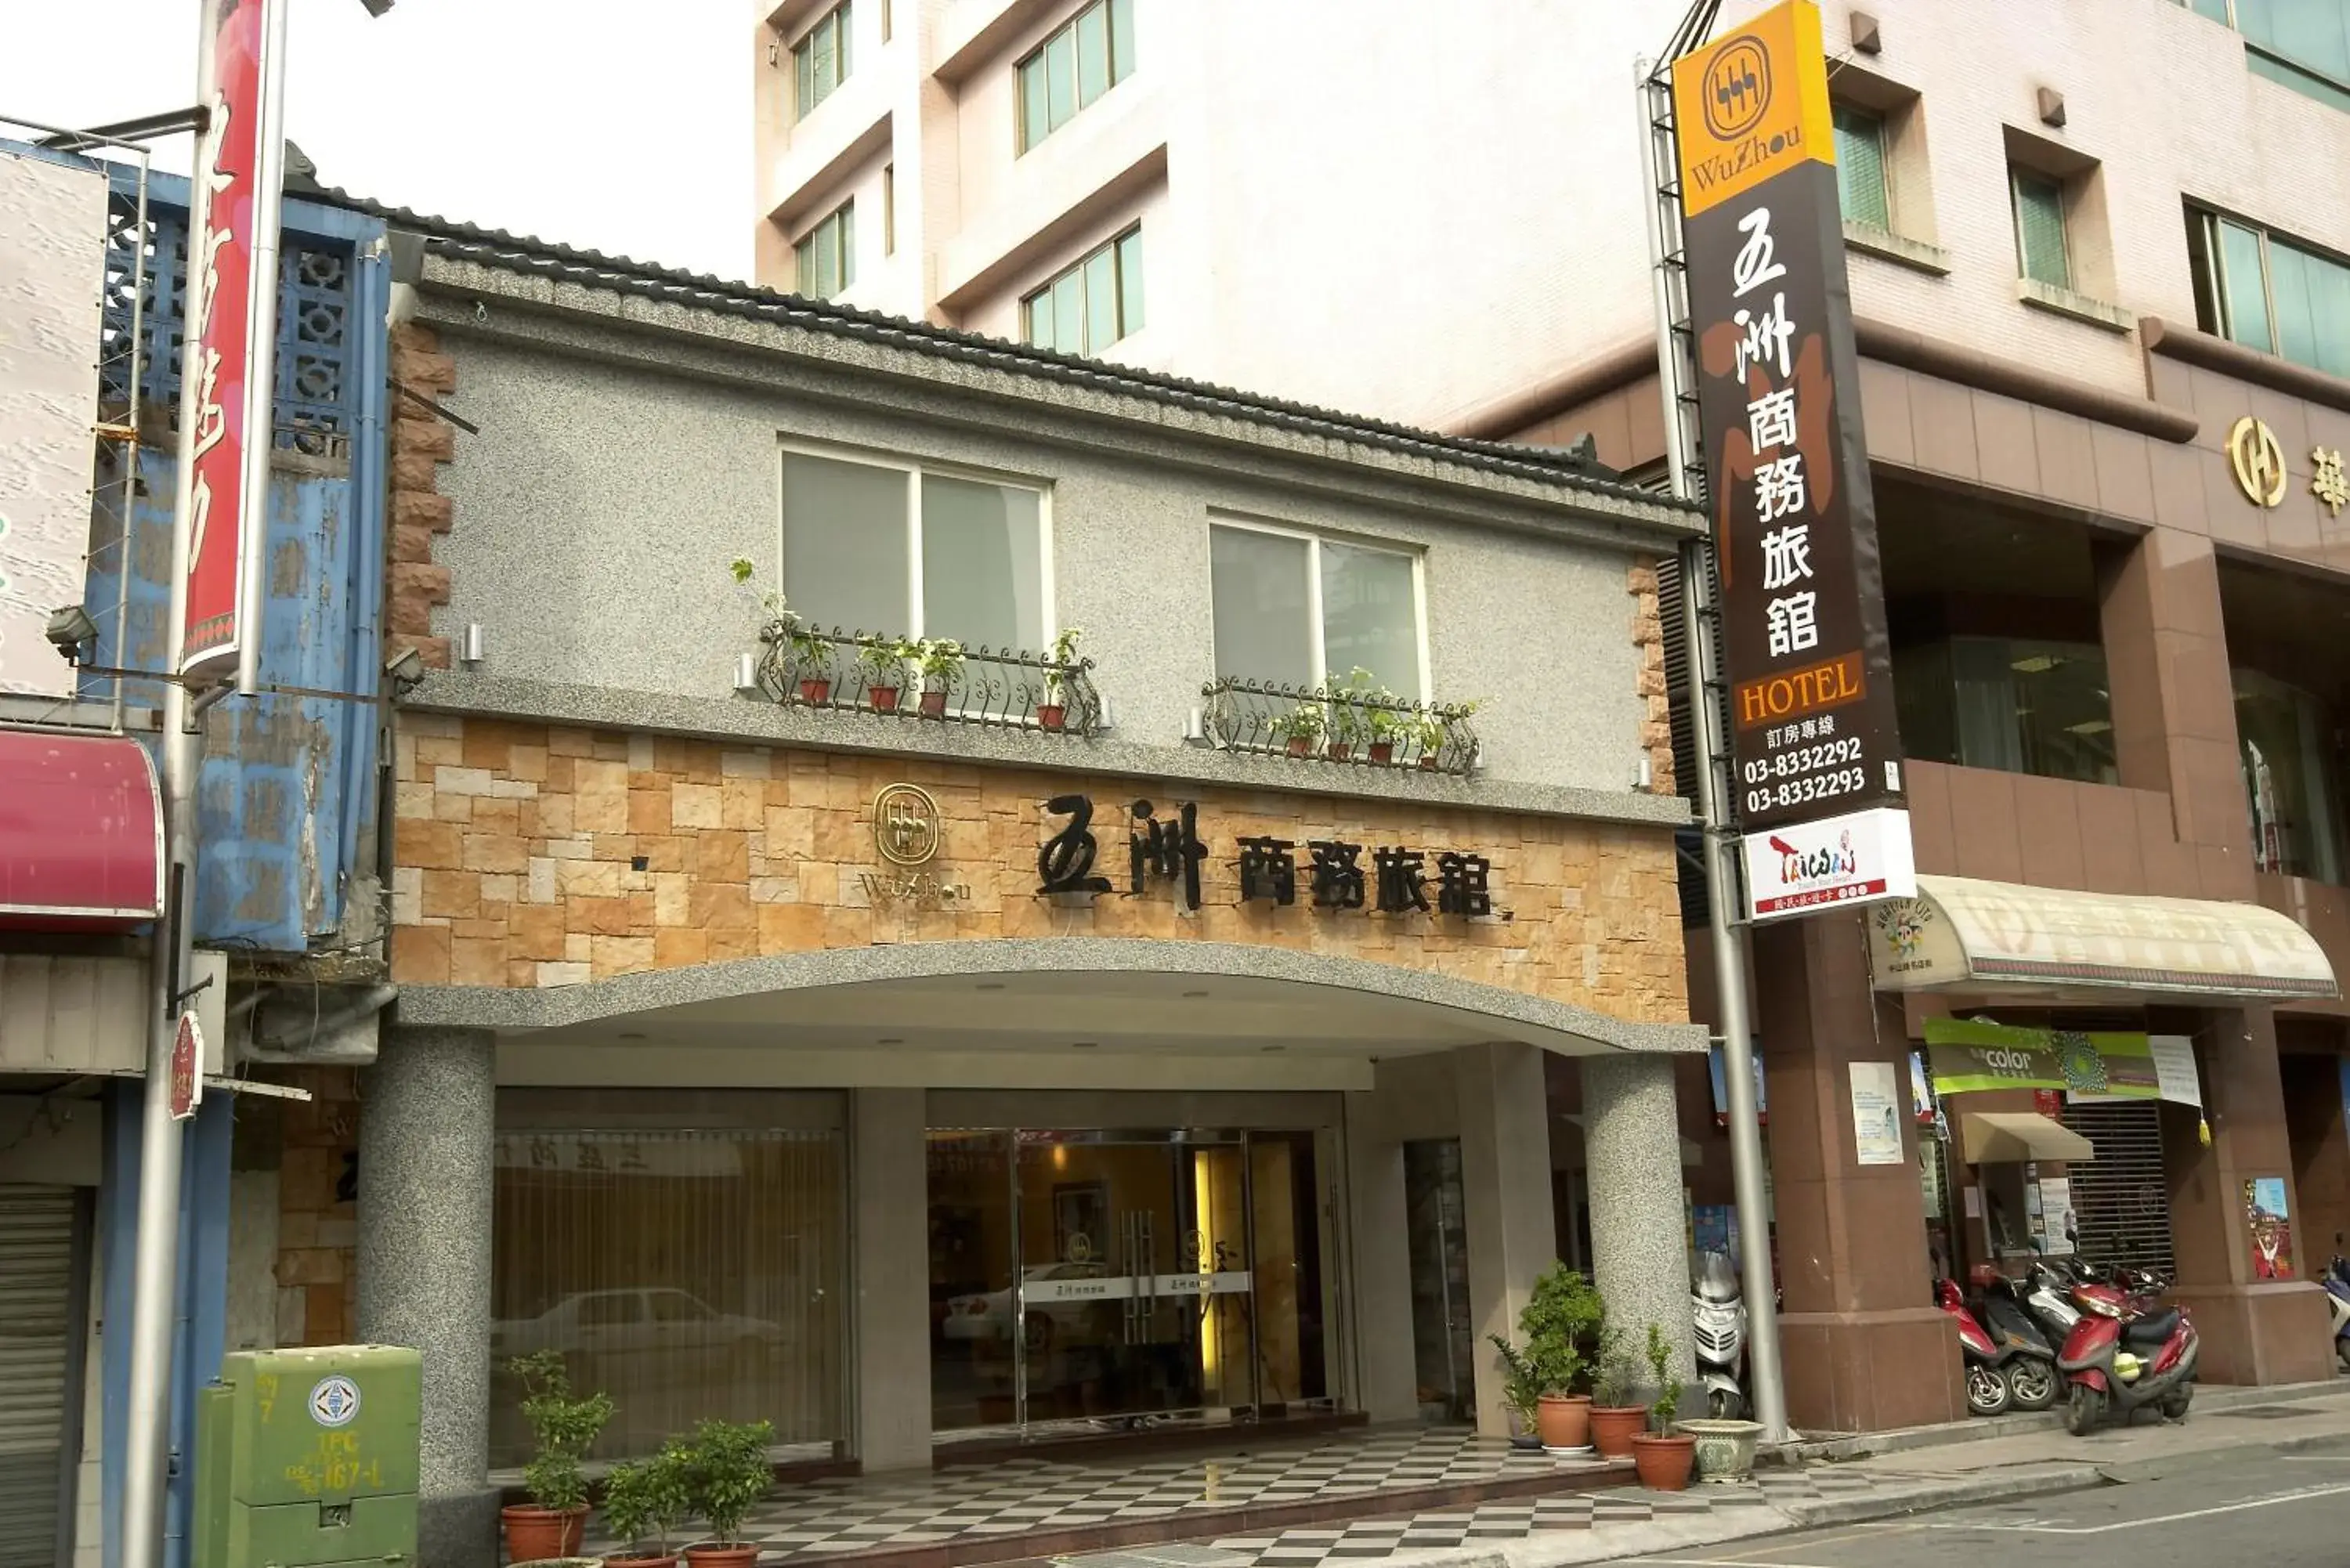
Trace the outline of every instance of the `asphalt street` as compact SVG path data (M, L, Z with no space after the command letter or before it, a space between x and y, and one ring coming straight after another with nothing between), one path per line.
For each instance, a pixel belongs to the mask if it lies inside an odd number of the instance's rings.
M1648 1568L1868 1568L1897 1563L1907 1568L1978 1568L1985 1563L2026 1561L2087 1568L2350 1568L2350 1437L2290 1451L2261 1448L2203 1455L2176 1472L2009 1505L1970 1506L1879 1523L1837 1528L1620 1561Z

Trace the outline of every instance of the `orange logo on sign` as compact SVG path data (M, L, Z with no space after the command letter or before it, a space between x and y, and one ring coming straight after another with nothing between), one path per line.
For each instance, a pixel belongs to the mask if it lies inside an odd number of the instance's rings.
M1771 62L1762 41L1750 35L1730 40L1715 56L1706 72L1704 114L1708 129L1717 139L1729 140L1743 135L1758 122L1768 109L1772 94Z
M1834 154L1819 12L1811 0L1788 0L1731 37L1681 59L1673 66L1672 77L1683 207L1693 215L1809 159L1833 163Z

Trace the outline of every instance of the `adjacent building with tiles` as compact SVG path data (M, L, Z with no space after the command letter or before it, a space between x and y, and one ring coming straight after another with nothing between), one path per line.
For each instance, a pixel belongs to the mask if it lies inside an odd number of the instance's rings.
M1177 1422L1404 1420L1453 1399L1423 1368L1449 1364L1487 1431L1504 1420L1486 1332L1505 1331L1555 1246L1544 1063L1579 1068L1590 1141L1622 1151L1591 1195L1598 1274L1624 1316L1687 1336L1672 1064L1705 1043L1687 1017L1655 566L1698 519L1573 454L1441 437L393 214L406 270L394 358L432 400L395 433L393 627L434 666L396 705L391 1032L358 1092L358 1333L425 1349L427 1503L440 1563L487 1560L496 1490L525 1456L506 1356L555 1348L619 1407L598 1457L640 1453L705 1415L775 1421L779 1459L926 1467L936 1451ZM1420 1247L1440 1230L1407 1166L1452 1139L1451 1251ZM1450 1301L1451 1325L1416 1346L1416 1297Z

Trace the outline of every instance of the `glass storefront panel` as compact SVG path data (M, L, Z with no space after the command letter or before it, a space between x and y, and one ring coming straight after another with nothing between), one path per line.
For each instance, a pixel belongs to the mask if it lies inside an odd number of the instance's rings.
M772 1421L778 1445L830 1444L843 1437L846 1142L834 1096L695 1093L507 1090L500 1095L494 1205L492 1468L520 1466L530 1452L508 1358L550 1349L562 1355L576 1388L608 1392L616 1411L592 1457L641 1456L703 1417Z
M1016 1421L1016 1366L1014 1341L1014 1219L1010 1132L931 1131L927 1139L928 1199L933 1426L940 1430L1002 1425Z
M2257 869L2337 883L2342 880L2333 762L2333 727L2324 703L2311 693L2255 671L2234 671L2235 704Z

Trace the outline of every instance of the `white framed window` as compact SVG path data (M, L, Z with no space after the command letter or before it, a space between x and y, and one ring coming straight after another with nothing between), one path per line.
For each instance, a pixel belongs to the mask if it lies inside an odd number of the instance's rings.
M1136 58L1133 0L1094 0L1016 64L1017 105L1015 157L1025 152L1134 72Z
M1034 346L1074 355L1096 354L1141 328L1144 322L1141 230L1139 224L1101 245L1022 299L1022 327L1024 341Z
M817 299L829 298L854 286L856 278L855 202L851 198L823 218L795 244L796 292L804 296Z
M1303 688L1345 683L1357 667L1370 671L1374 687L1384 687L1409 701L1430 701L1425 607L1424 557L1419 550L1362 542L1253 521L1218 516L1210 523L1212 623L1217 676Z
M1050 490L1045 486L882 457L785 442L780 455L782 588L794 612L820 628L959 640L968 649L1040 650L1051 641Z
M841 4L821 16L791 47L795 81L795 119L803 119L850 77L853 0L842 0Z

